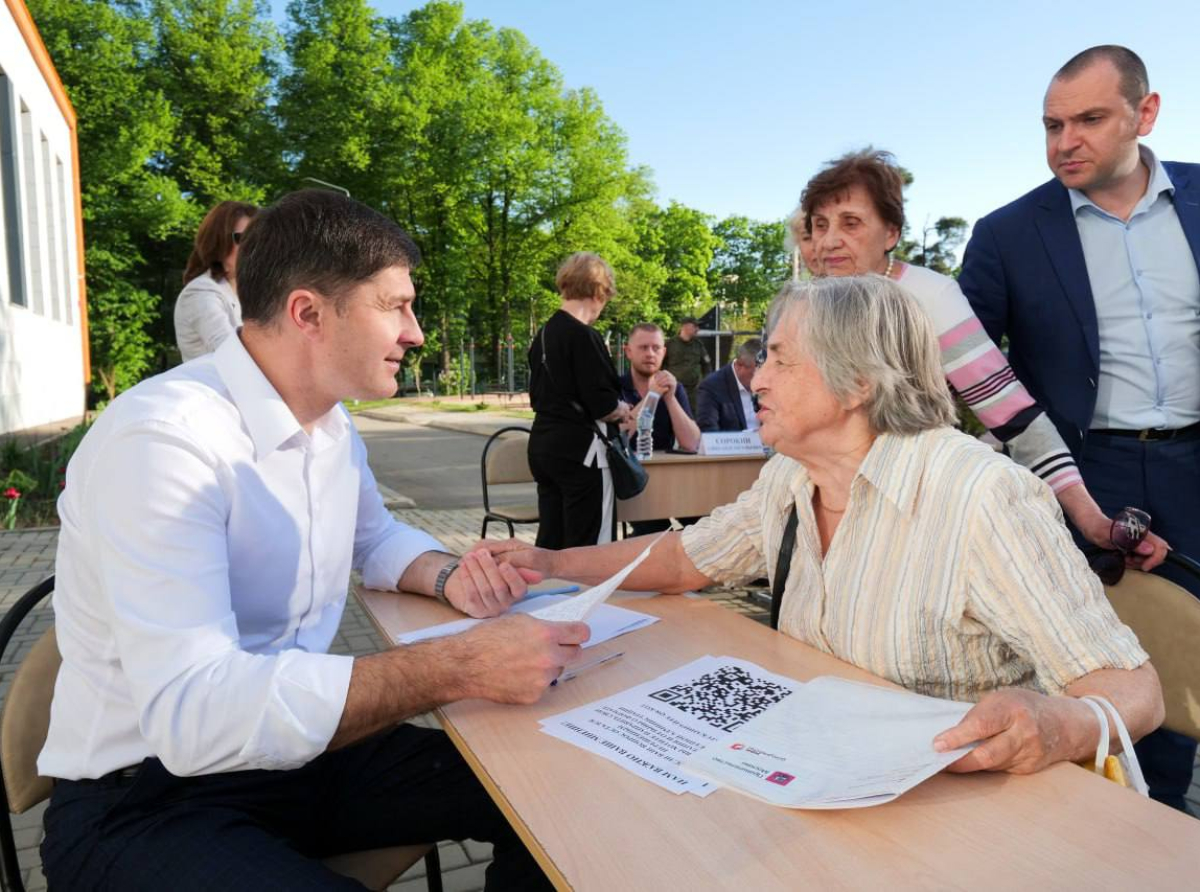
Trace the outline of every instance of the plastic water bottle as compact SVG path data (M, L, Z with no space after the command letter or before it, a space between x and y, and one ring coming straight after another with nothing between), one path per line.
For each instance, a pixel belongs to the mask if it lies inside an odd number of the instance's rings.
M653 451L653 429L655 413L660 399L660 394L656 391L650 391L642 405L637 418L636 457L642 461L651 458Z

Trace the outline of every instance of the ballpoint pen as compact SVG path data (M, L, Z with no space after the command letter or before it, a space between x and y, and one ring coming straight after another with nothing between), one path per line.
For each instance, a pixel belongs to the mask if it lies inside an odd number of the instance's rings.
M624 652L615 652L596 659L589 662L565 669L561 675L550 683L550 686L556 686L561 682L572 680L585 671L598 667L622 657Z

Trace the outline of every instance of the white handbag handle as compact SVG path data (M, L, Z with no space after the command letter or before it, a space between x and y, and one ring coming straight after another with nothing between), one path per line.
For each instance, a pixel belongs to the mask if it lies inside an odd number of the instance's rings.
M1082 697L1081 702L1093 711L1099 724L1100 732L1100 738L1095 757L1095 773L1103 774L1105 761L1108 754L1110 745L1109 724L1105 711L1099 704L1087 697Z
M1135 753L1133 743L1123 720L1116 708L1106 698L1096 695L1084 695L1083 700L1091 705L1096 704L1110 716L1117 731L1123 750L1120 758L1133 789L1142 795L1149 796L1149 791ZM1101 738L1103 749L1107 752L1109 735L1106 720L1101 720ZM1097 765L1102 767L1104 760L1097 751ZM1103 711L1097 714L1103 717Z

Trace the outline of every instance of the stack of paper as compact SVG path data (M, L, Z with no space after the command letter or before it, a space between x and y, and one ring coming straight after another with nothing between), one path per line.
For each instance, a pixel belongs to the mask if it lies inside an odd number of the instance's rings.
M647 626L659 621L657 617L609 604L603 604L594 608L587 621L592 635L583 647L590 647ZM395 637L398 644L406 644L460 633L486 620L465 618L402 634ZM564 602L569 603L583 596L548 595L528 598L513 605L503 615L528 614L545 619L551 619L540 614Z
M721 745L749 720L791 695L801 687L800 683L771 673L751 663L732 658L705 656L654 680L593 703L543 720L542 731L600 756L672 792L707 796L717 786L681 767L683 760L710 744Z
M957 724L972 705L828 677L821 677L808 682L796 694L762 713L727 739L717 741L683 761L684 770L772 804L792 808L846 808L870 806L889 802L965 755L971 747L940 754L933 749L933 737Z

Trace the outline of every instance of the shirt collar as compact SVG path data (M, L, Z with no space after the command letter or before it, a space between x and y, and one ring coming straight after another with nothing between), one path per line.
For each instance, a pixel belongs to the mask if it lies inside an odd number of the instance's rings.
M908 435L889 434L885 433L878 436L859 468L855 479L863 478L886 498L893 503L903 515L911 510L923 474L924 456L922 441L924 434Z
M1164 192L1174 195L1174 186L1164 166L1148 146L1139 144L1139 154L1142 162L1146 164L1150 172L1150 179L1145 193L1136 206L1131 217L1149 207ZM1086 194L1079 190L1069 188L1068 192L1073 214L1077 216L1081 208L1090 207L1099 213L1111 216L1088 198Z
M292 412L243 345L239 332L225 340L212 356L217 370L224 382L254 444L256 459L260 460L298 435L306 442L310 439ZM342 406L337 405L314 423L312 440L319 449L325 440L336 442L346 435L350 422Z
M752 395L751 391L742 384L735 371L731 367L731 373L732 373L737 386L740 393L743 393L748 395Z

